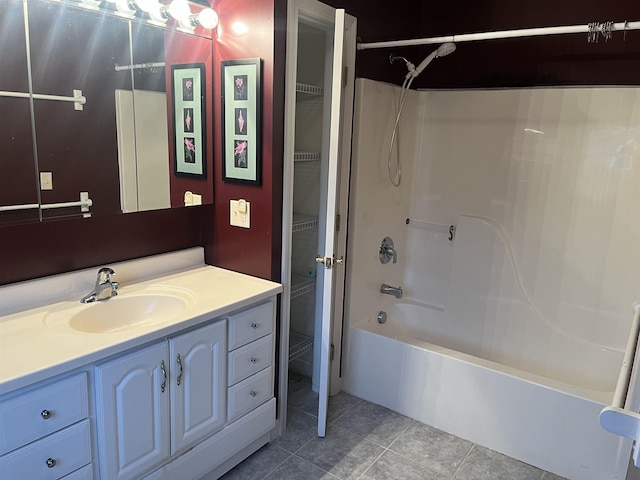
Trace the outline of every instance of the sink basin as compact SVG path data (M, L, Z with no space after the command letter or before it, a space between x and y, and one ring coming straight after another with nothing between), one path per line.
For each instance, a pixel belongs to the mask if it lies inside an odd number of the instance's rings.
M121 330L152 323L157 323L174 318L188 308L191 299L189 294L176 289L143 289L139 291L124 291L109 299L89 304L73 303L66 303L48 313L44 319L48 326L56 328L61 327L87 333L113 333Z

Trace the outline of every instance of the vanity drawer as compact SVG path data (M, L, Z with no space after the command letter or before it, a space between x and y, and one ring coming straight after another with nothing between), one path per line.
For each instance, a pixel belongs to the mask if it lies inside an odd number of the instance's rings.
M272 367L268 367L260 372L233 386L228 389L228 422L232 421L261 404L273 396L273 388Z
M91 464L89 464L74 472L62 478L61 480L93 480L93 468Z
M229 316L229 338L228 347L229 351L251 342L268 334L272 333L274 316L274 307L272 302L267 302L257 306Z
M88 417L88 395L86 374L82 373L73 377L57 382L0 403L0 454L7 452L38 439Z
M81 422L5 455L0 458L0 479L29 479L48 480L59 479L68 474L75 471L91 462L91 449L90 426L89 420L87 419Z
M271 365L272 359L272 348L273 336L270 334L262 338L237 349L230 353L228 359L228 386L231 386L248 377Z

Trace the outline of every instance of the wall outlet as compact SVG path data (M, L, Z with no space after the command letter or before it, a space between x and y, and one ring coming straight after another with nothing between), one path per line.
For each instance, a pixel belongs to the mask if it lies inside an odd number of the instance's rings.
M53 172L40 172L40 184L41 190L53 190L52 173Z
M250 228L250 202L249 202L242 199L238 200L230 200L230 223L232 226L236 226L244 228Z

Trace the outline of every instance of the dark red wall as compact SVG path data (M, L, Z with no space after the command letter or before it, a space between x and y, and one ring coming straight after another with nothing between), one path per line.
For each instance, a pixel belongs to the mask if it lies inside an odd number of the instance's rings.
M0 227L0 285L74 270L82 268L203 245L203 227L205 220L213 215L213 207L206 206L105 216L86 219L53 220L25 225Z
M587 34L580 34L458 43L456 52L451 56L433 61L411 86L419 88L465 88L569 85L637 85L640 81L637 64L640 59L640 31L628 32L624 42L622 33L614 33L612 41L587 44ZM490 31L553 26L585 25L591 22L636 20L638 16L637 2L633 0L617 0L613 2L570 0L560 2L549 0L527 0L516 2L509 0L463 0L456 3L413 0L394 2L393 8L372 7L371 3L360 0L326 0L335 7L343 8L358 18L358 34L362 42L393 40ZM401 84L407 71L402 61L390 66L388 54L403 55L417 64L437 47L433 45L422 46L359 51L357 55L357 75L362 77Z
M274 88L274 70L277 71L276 81L283 83L283 45L279 44L280 56L276 58L274 47L281 39L281 34L274 36L275 16L273 1L236 0L232 2L222 1L213 4L220 18L215 50L214 119L221 121L221 84L220 61L233 59L262 58L262 177L260 186L249 186L226 183L222 180L222 140L219 126L215 128L215 180L214 191L216 220L212 227L210 243L213 247L208 258L211 263L227 268L269 279L279 279L281 241L282 154L283 142L283 88L279 85ZM251 203L251 229L229 226L229 201L240 197ZM233 35L231 25L236 21L242 21L248 28L248 33L243 36Z

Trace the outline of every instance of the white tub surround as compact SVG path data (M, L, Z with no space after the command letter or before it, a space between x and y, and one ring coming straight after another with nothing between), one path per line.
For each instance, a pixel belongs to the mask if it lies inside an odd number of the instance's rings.
M367 80L357 81L352 199L355 207L350 218L349 294L347 303L349 347L343 386L347 391L568 478L578 480L613 480L625 477L631 442L604 431L598 423L599 410L611 402L630 328L629 308L640 296L636 276L640 268L638 206L640 174L640 88L553 88L459 91L418 91L403 113L399 139L404 180L397 189L386 178L387 160L384 145L390 139L398 88ZM393 238L399 262L381 265L376 256L382 239L387 236ZM379 293L382 283L402 287L403 299ZM387 325L379 326L376 320L379 311L387 312ZM448 225L457 226L453 241L449 241ZM374 385L386 384L384 391L375 391Z

